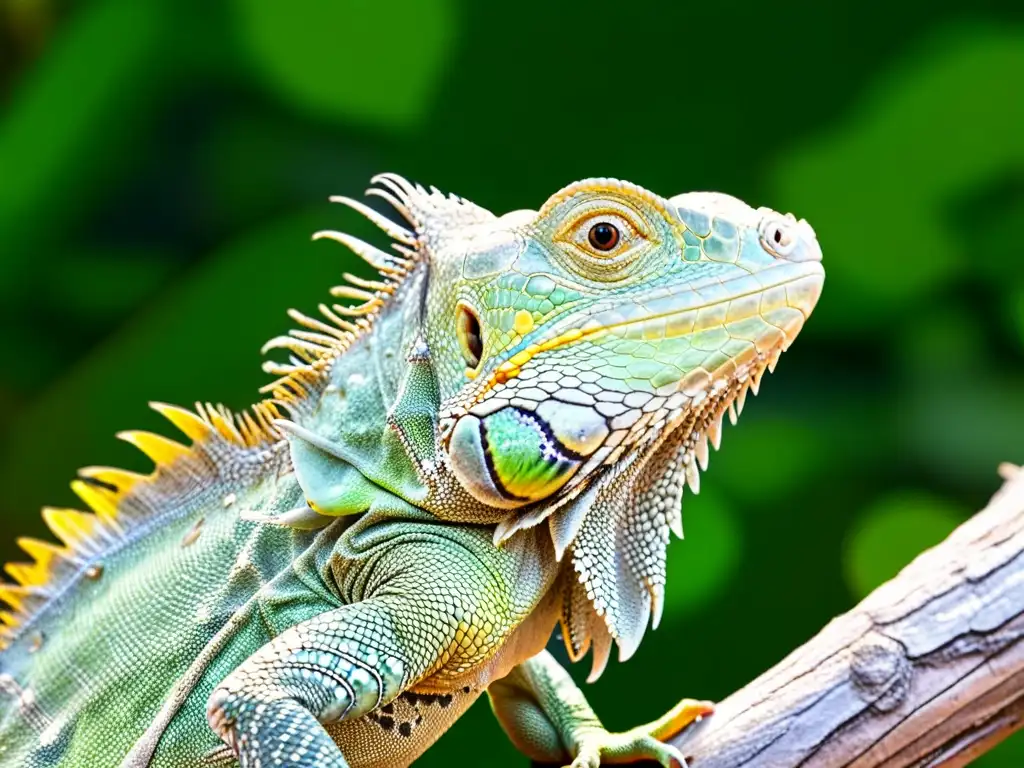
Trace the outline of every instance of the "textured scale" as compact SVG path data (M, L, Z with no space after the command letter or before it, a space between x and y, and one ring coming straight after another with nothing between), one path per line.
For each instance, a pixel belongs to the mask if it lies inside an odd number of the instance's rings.
M538 208L499 216L460 198L383 173L367 192L395 209L404 224L348 197L331 198L373 222L394 242L389 250L330 229L314 235L349 247L375 274L346 276L314 314L289 311L298 327L264 345L286 359L265 361L267 399L236 415L222 406L152 404L185 439L134 430L118 434L154 461L146 477L107 467L85 467L71 487L89 511L47 508L42 515L59 543L20 539L27 559L4 568L11 581L0 585L0 766L285 766L408 766L484 691L511 740L533 759L592 767L602 758L683 763L666 739L711 708L687 699L656 722L610 734L544 647L557 624L573 662L591 652L591 680L600 676L616 644L621 661L631 656L664 609L668 541L682 534L682 489L696 493L726 416L734 420L803 326L823 287L820 249L808 224L716 193L690 193L667 199L627 182L600 178L570 184Z

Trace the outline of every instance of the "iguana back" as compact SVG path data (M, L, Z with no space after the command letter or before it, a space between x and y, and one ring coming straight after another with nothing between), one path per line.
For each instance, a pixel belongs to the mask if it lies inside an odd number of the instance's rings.
M225 416L213 410L211 422L180 414L200 440L190 452L143 435L137 440L159 464L154 478L140 478L116 471L87 470L74 487L97 514L47 509L43 515L67 548L29 540L20 542L37 562L7 568L24 586L0 588L0 595L21 610L7 622L23 628L0 658L0 686L11 697L0 705L0 763L13 766L112 765L111 755L125 755L159 709L164 696L231 617L247 609L258 588L285 570L312 541L313 535L287 528L239 522L237 511L266 484L278 482L289 461L285 445L262 432L248 446ZM253 637L253 648L269 638ZM205 740L215 747L216 739L210 732Z

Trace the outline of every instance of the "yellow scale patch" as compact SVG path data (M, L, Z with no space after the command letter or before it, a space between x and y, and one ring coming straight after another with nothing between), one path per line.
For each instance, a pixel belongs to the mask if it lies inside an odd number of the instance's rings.
M517 311L514 317L513 324L514 330L523 338L534 329L535 323L532 315L528 310L522 309Z
M538 354L570 343L604 330L605 329L595 329L585 332L579 329L572 329L539 344L531 344L500 365L492 376L491 385L498 383L503 383L516 376L520 373L521 367Z

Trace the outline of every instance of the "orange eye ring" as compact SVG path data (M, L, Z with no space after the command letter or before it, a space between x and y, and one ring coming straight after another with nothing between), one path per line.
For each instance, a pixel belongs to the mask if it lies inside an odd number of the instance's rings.
M612 250L617 246L620 241L620 233L617 227L610 223L602 221L595 224L590 228L588 235L588 241L592 247L599 251L607 252Z

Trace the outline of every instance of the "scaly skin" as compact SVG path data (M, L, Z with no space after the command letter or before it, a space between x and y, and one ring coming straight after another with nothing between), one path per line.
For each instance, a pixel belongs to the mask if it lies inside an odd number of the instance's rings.
M596 178L559 191L539 209L497 217L473 204L384 175L370 192L387 200L409 224L408 230L347 197L337 199L369 217L396 240L398 256L334 231L319 234L347 245L381 272L378 280L353 279L331 292L361 304L321 306L323 320L292 313L301 328L266 345L291 352L289 363L268 363L270 399L237 416L207 405L195 412L155 405L192 440L191 448L145 433L124 433L157 464L147 478L105 468L85 468L73 487L96 514L47 509L43 514L65 546L22 541L34 562L7 566L18 585L0 585L7 647L0 655L0 766L332 766L408 766L485 690L509 738L532 758L584 766L649 759L678 767L683 757L664 742L711 706L686 699L659 720L621 734L609 734L544 646L558 623L573 661L593 650L592 679L600 675L615 642L624 661L661 616L669 533L681 534L680 503L684 484L695 490L711 443L717 448L724 413L735 414L801 328L822 290L821 253L808 224L716 193L693 193L666 200L628 183Z

